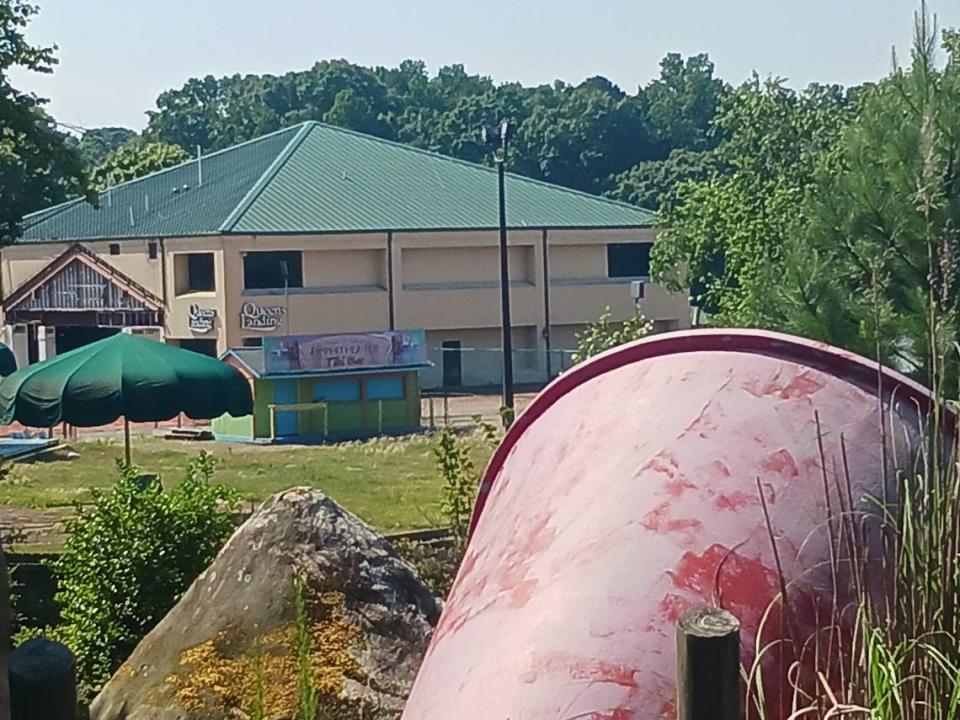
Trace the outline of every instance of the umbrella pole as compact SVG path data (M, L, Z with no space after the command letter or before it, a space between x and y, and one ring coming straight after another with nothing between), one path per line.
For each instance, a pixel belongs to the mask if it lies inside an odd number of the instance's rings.
M131 465L131 447L129 423L127 417L124 415L124 430L125 452L125 462L128 467Z

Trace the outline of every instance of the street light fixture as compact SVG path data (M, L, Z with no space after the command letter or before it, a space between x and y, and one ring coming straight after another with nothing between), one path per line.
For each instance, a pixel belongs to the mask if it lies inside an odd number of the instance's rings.
M514 406L513 367L508 256L505 198L505 170L510 132L509 122L504 121L497 127L484 127L481 132L483 144L494 147L494 159L498 172L500 277L503 371L502 377L503 381L503 407L507 410L504 419L507 425L512 421Z

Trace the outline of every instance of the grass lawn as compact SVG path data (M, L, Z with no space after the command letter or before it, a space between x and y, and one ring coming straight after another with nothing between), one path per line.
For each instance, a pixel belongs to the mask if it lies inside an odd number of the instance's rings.
M441 483L433 453L435 438L421 435L398 438L384 438L326 446L256 446L210 442L202 443L141 438L134 439L133 461L144 473L159 474L165 485L179 482L189 458L205 449L220 461L215 480L238 490L246 500L259 500L286 488L305 485L319 488L349 510L386 533L441 525ZM122 441L110 439L75 443L71 446L80 456L69 460L61 453L54 459L15 464L12 476L0 484L0 504L27 507L54 507L89 500L91 489L108 487L116 476L115 461L122 456ZM468 439L478 470L484 467L492 450L478 435Z

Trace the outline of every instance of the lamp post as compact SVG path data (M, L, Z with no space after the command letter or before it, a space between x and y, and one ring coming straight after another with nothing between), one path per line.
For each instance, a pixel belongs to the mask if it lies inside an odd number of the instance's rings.
M486 127L482 128L482 140L486 144L494 147L494 159L498 173L499 230L500 272L502 347L503 370L502 377L503 382L502 395L503 406L506 410L504 418L505 424L512 422L514 406L512 339L511 332L509 276L505 198L505 166L507 155L510 126L505 120L496 128Z

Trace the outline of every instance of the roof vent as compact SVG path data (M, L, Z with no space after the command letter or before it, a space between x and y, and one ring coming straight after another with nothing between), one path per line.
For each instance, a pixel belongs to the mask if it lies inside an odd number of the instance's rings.
M171 194L175 194L173 195L179 194L180 190L178 187L173 187L171 191Z
M190 187L187 183L183 184L182 189L183 192L186 192L190 190Z

